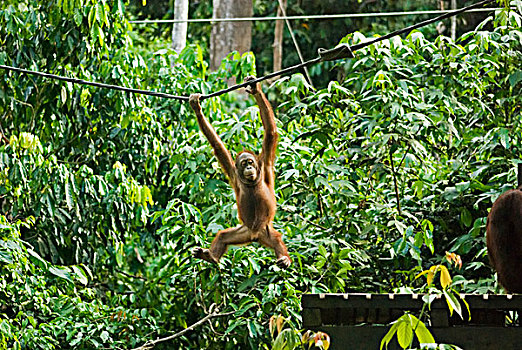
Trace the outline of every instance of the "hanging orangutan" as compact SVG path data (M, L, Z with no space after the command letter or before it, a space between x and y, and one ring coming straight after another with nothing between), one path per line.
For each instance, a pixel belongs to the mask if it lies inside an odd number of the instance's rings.
M494 203L488 216L486 228L487 234L487 246L489 258L491 263L497 272L498 282L504 287L507 292L514 293L522 293L522 186L517 189L508 191L500 196Z
M256 242L273 249L276 255L276 264L281 268L286 268L290 266L291 260L279 232L275 230L272 223L276 212L276 204L274 188L274 166L278 135L273 111L261 88L260 83L254 83L245 90L254 96L259 108L261 118L264 129L264 135L261 153L257 154L250 151L243 151L238 154L235 161L212 126L203 114L199 100L201 95L195 93L189 97L189 102L196 114L200 129L208 140L218 160L234 191L237 203L238 214L241 224L218 232L209 249L198 247L194 248L192 252L193 256L217 264L230 245L241 245ZM252 81L255 77L246 77L245 82Z

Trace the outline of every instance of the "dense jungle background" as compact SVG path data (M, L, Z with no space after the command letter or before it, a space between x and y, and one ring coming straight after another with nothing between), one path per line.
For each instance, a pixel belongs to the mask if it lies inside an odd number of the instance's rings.
M286 271L274 266L274 253L255 244L229 250L219 267L192 259L190 251L195 246L208 246L217 231L238 224L234 195L186 102L96 88L0 70L0 348L133 348L180 331L213 312L233 313L211 319L196 329L155 347L159 349L272 349L274 336L269 329L270 317L281 315L287 328L301 333L300 298L303 293L383 292L425 292L434 287L415 275L442 260L448 250L461 256L463 268L450 267L453 289L462 293L502 293L489 264L485 244L485 223L492 202L503 192L516 186L516 165L522 161L522 54L521 1L510 1L515 10L459 15L456 42L437 23L355 52L355 57L310 67L313 86L299 73L262 85L277 114L279 137L276 171L277 212L275 226L283 235L294 264ZM169 24L129 24L129 20L171 18L172 1L76 0L5 0L0 7L0 64L94 81L179 95L212 92L226 87L228 81L271 72L274 22L253 22L251 53L230 53L215 72L208 70L210 23L190 23L187 46L178 54L171 49ZM426 19L428 14L393 17L293 21L294 31L306 59L315 57L318 48L358 43ZM203 102L203 110L234 155L245 148L260 149L263 130L254 99L243 93L230 93ZM288 15L440 9L440 1L288 1ZM211 18L212 2L190 2L189 18ZM277 1L254 0L254 16L276 16ZM285 28L283 67L300 62L288 32ZM504 7L510 4L503 0L494 5ZM459 8L473 2L459 0Z

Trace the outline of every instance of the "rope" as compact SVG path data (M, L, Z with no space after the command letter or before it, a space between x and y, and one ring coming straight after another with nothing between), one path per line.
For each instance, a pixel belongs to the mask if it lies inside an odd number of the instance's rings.
M155 24L186 23L235 22L260 21L293 20L327 20L334 19L355 18L378 17L408 16L413 15L437 15L451 12L453 10L426 10L422 11L389 12L341 14L319 15L300 15L288 16L246 17L222 18L187 19L172 19L150 20L132 20L128 23L137 24ZM468 12L487 12L499 10L503 8L485 8L481 9L472 9Z
M492 2L497 0L484 0L469 6L453 11L447 13L432 19L423 21L417 24L412 25L408 27L393 32L383 36L367 42L351 46L352 51L354 51L380 41L388 39L394 36L403 34L424 26L440 21L444 19L452 17L467 11L484 5Z
M352 52L401 34L407 33L413 30L479 7L497 0L484 0L474 4L442 15L404 28L359 44L350 46L346 45L342 45L330 50L320 50L319 57L283 69L249 81L239 84L233 85L227 88L200 97L200 101L221 95L271 78L293 72L304 67L324 61L334 60L353 56ZM178 96L154 91L134 89L120 86L87 81L82 79L72 78L18 68L4 65L0 65L0 69L8 70L26 74L30 74L73 83L129 92L170 99L174 99L188 102L189 96Z
M497 0L484 0L472 5L453 11L447 13L429 20L424 21L390 33L372 40L348 47L349 51L352 52L390 38L399 35L409 32L413 30L439 21L459 14L492 2ZM324 60L331 60L329 59L323 59L323 55L318 57L304 62L264 76L244 83L234 85L222 90L206 95L201 96L200 100L218 96L240 88L266 80L276 76L292 72L303 67L318 63ZM336 56L335 59L344 58L341 56ZM344 46L339 46L340 50ZM349 57L349 55L345 55L345 57Z
M107 84L82 80L82 79L66 77L53 74L40 72L4 65L0 65L0 69L2 69L27 74L45 77L47 78L69 82L82 85L87 85L109 89L122 91L159 97L171 99L184 100L188 101L188 97L184 96L178 96L165 93L158 92L124 87L116 85Z

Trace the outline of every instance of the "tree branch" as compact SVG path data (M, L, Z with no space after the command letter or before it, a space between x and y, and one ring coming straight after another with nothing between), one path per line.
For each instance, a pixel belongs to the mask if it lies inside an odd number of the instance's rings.
M220 313L215 312L206 316L200 320L188 327L179 332L167 337L163 338L158 338L155 340L148 340L143 346L138 347L131 350L145 350L152 349L156 344L170 340L174 339L199 326L209 320L213 318L222 317L230 315L235 313L235 311L230 311L232 312Z
M131 278L138 279L149 282L154 283L161 285L166 285L166 283L162 282L149 280L149 279L144 277L130 274L118 269L115 271L127 277Z
M394 165L393 156L393 152L391 146L390 148L389 155L392 173L394 182L395 192L397 204L397 210L399 215L401 215L401 210L399 193L397 180L397 176Z

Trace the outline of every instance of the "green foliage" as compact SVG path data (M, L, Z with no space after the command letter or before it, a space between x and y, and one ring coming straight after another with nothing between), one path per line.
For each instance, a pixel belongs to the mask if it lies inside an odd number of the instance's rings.
M63 266L50 264L37 253L32 246L21 239L20 229L30 229L35 218L9 223L2 214L0 220L0 286L0 348L36 348L49 349L62 348L66 345L77 348L91 348L112 345L116 339L125 339L130 343L134 343L138 337L144 336L143 330L154 321L150 315L138 309L127 309L124 302L109 308L100 299L100 290L93 287L93 273L87 265L83 264Z
M305 59L310 59L316 57L318 48L333 48L344 35L357 31L365 33L370 36L374 34L383 35L430 18L432 16L413 14L414 15L353 17L331 19L312 19L306 18L291 21L292 30ZM352 14L401 12L406 11L423 11L440 9L441 4L432 1L418 0L388 1L379 0L373 1L347 0L305 1L289 0L286 11L289 16L328 14ZM272 45L274 41L274 24L270 21L255 21L253 25L253 36L252 49L258 58L259 71L264 74L271 72L273 65ZM337 79L343 75L341 71L337 70L334 63L327 62L322 64L309 67L309 72L316 86L326 86L330 80ZM289 31L285 26L283 33L283 67L287 67L300 62L295 45L291 38ZM485 18L487 14L474 12L461 15L457 18L457 36L472 29ZM450 35L451 19L447 19L436 24L421 28L420 31L430 40L434 40L439 34L440 29L446 37ZM254 15L260 17L277 15L278 1L254 0ZM205 8L209 5L204 2L197 8ZM203 28L199 27L188 29L199 32ZM470 5L474 1L468 1L458 6ZM209 36L210 28L206 28L206 36ZM207 11L207 18L211 17Z
M268 326L270 315L283 315L292 331L300 328L300 294L309 292L388 291L398 288L436 260L435 251L453 250L471 262L455 280L462 291L490 291L495 288L491 271L486 265L484 238L485 217L492 200L515 183L514 165L520 161L521 51L519 13L502 13L455 43L443 36L431 41L418 32L358 51L356 57L338 64L346 79L314 91L299 74L280 79L266 91L278 114L279 152L276 165L278 210L275 227L284 233L294 264L285 272L273 265L273 253L256 245L230 249L219 268L191 259L190 248L208 244L217 231L237 223L233 194L186 103L94 88L0 71L0 111L3 140L0 146L0 276L0 344L5 347L50 348L136 347L150 340L177 332L205 317L213 304L235 315L212 320L157 348L267 348L271 342ZM8 0L0 11L0 63L85 79L182 95L224 89L227 80L256 72L254 56L231 53L217 72L208 72L202 47L192 44L178 55L162 43L145 41L127 22L124 1L14 1ZM263 129L253 100L243 95L230 94L203 102L204 111L234 155L245 148L259 149ZM343 40L357 42L365 38L356 32Z
M427 285L419 291L423 292L427 292L422 298L424 304L421 310L419 318L407 312L392 323L392 325L387 333L381 341L380 349L387 348L394 336L396 336L400 347L404 349L410 348L414 342L413 332L414 332L421 349L459 349L457 346L444 344L436 344L434 338L422 320L425 315L426 306L431 310L431 304L435 299L439 298L443 295L447 303L450 316L456 311L459 316L464 320L461 304L457 298L465 305L467 309L468 321L472 320L468 303L459 294L454 288L451 277L447 267L443 265L434 265L428 270L426 270L417 275L415 279L423 275L427 275ZM454 264L460 268L462 267L462 261L460 256L454 253L446 252L446 259L450 264ZM442 289L433 286L434 277L440 270L440 284Z
M327 89L317 91L299 102L291 101L284 104L288 111L283 120L288 123L302 124L305 117L310 116L312 123L301 134L313 148L310 152L314 161L324 172L321 177L328 181L318 179L317 173L310 173L302 179L314 179L314 184L306 184L313 192L318 184L329 210L320 213L317 224L334 228L335 236L372 242L368 247L375 259L384 251L389 251L399 267L422 263L420 252L427 247L433 252L449 247L469 259L480 258L472 269L485 272L483 265L485 216L492 200L508 188L513 188L515 179L514 166L518 161L520 118L520 86L511 84L508 79L519 71L520 51L519 31L506 31L507 27L498 27L493 33L480 30L466 34L457 45L444 36L431 43L416 31L405 40L396 39L356 52L357 57L345 62L346 77L342 85L332 82ZM517 28L520 15L512 12L509 17L498 19ZM292 182L293 197L310 192L300 188L298 178ZM356 33L345 41L356 42L364 38ZM499 58L509 47L514 47L512 54Z
M413 315L406 313L394 322L392 326L381 342L380 349L386 348L395 335L397 336L397 340L401 348L405 349L410 347L413 341L414 332L418 341L421 345L426 344L431 344L435 343L434 338L424 324L418 318Z

